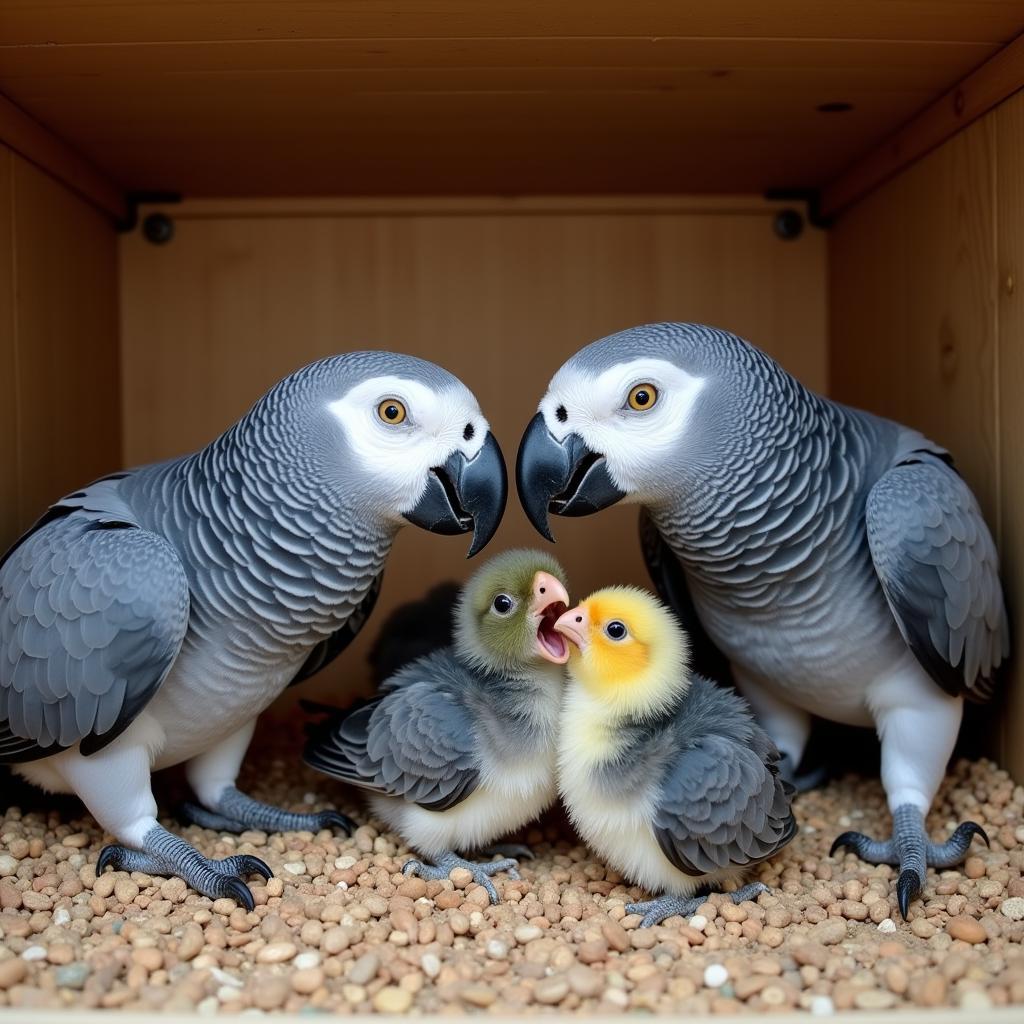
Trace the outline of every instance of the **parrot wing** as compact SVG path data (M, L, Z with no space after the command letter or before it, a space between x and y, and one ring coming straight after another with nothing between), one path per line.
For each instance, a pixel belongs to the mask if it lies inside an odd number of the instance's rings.
M0 561L0 764L33 761L80 742L83 755L96 752L122 733L154 694L172 666L187 632L190 602L186 572L172 547L162 538L139 527L124 506L98 510L85 489L55 507Z
M665 857L683 873L696 876L735 866L752 865L770 857L794 838L797 828L790 806L790 788L779 778L776 770L747 745L721 736L706 735L678 755L662 785L654 816L654 834Z
M901 633L922 666L947 693L985 699L991 696L997 669L1009 654L1009 628L998 571L998 555L975 498L961 477L942 460L926 452L918 452L882 475L868 494L866 513L867 538L878 579Z
M385 695L333 715L312 729L303 756L309 766L373 792L397 797L430 810L441 811L457 805L475 790L480 779L472 717L456 693L429 677L430 657L404 670L420 673L420 679L398 687Z
M360 632L374 609L381 590L383 573L380 573L374 580L365 596L346 621L343 626L315 646L295 676L288 685L293 686L305 681L316 674L343 653Z
M660 598L676 615L689 637L693 671L724 685L732 685L730 664L705 631L695 608L684 571L672 549L664 540L647 512L642 509L639 516L639 530L642 553L650 576Z

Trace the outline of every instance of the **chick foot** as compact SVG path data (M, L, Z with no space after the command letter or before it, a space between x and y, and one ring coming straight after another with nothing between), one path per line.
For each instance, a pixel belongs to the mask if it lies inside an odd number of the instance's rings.
M669 917L676 915L687 919L692 916L714 890L706 886L699 889L694 896L685 898L666 895L658 899L625 905L626 913L642 915L641 927L649 927L660 923ZM752 882L728 894L732 902L737 905L747 900L755 901L760 893L769 891L768 887L760 882Z
M924 885L927 867L950 868L962 862L970 847L974 836L979 836L989 845L987 834L978 824L969 821L961 823L945 843L932 843L928 838L921 813L914 805L906 804L897 808L893 815L893 836L890 840L879 841L857 832L846 832L837 837L830 850L832 857L841 848L848 849L868 863L898 865L900 870L896 885L897 899L901 915L906 921L910 902L919 895Z
M407 861L402 869L402 874L417 876L427 880L440 880L447 879L454 868L459 867L466 869L472 874L474 880L486 890L493 905L499 903L499 896L490 876L503 871L514 880L519 880L518 864L515 859L510 858L489 862L475 862L464 859L453 853L444 853L433 865L414 859Z
M157 825L145 834L141 851L118 845L107 845L101 852L96 865L97 875L110 866L115 870L142 871L146 873L178 876L196 891L214 899L226 897L232 899L249 911L254 909L255 903L251 892L240 875L255 873L268 880L274 874L267 864L255 856L237 855L219 861L206 858L184 840Z
M204 808L192 803L185 803L179 809L179 814L187 821L205 828L236 833L251 829L257 829L268 832L287 832L304 831L317 832L325 828L337 828L350 835L356 828L355 823L345 815L333 810L305 814L289 812L261 802L249 797L233 787L228 787L221 795L215 808Z

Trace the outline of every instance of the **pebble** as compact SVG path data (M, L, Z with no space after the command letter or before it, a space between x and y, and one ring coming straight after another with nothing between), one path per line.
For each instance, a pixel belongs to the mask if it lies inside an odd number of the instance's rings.
M569 992L569 982L564 976L552 976L541 980L534 987L534 999L538 1002L545 1005L554 1005L561 1002Z
M1006 917L1013 921L1017 921L1024 920L1024 897L1017 896L1004 900L1000 905L1000 912Z
M709 988L719 988L725 984L729 978L729 972L723 964L713 963L705 967L703 978L705 986Z
M32 945L23 950L21 956L24 961L29 962L46 960L47 952L45 947L37 945Z
M963 871L967 878L974 879L979 879L985 875L986 869L984 861L979 856L971 856L964 862Z
M413 994L398 986L385 986L372 997L372 1005L377 1012L385 1014L398 1014L405 1013L412 1006Z
M248 832L236 837L186 826L182 835L208 857L256 852L277 870L273 879L247 878L257 906L250 913L231 900L199 897L180 879L95 869L104 838L89 818L11 809L0 813L0 1003L22 1013L53 1007L126 1011L126 1019L164 1010L177 1014L290 1014L455 1016L484 1013L502 1019L527 1012L697 1017L798 1011L820 1016L851 1012L867 1015L959 1006L965 1019L982 1019L990 1007L1024 1007L1024 790L988 764L956 761L939 793L932 817L937 829L970 815L993 835L992 850L972 854L973 866L932 873L906 924L895 914L894 869L827 854L840 816L869 833L889 826L879 782L849 777L797 798L797 818L810 829L756 871L770 891L740 907L715 894L689 917L645 929L624 905L650 896L600 863L557 821L546 821L522 837L539 851L520 880L501 877L502 902L491 908L483 889L465 876L431 881L401 874L407 848L391 832L364 824L355 835ZM252 786L259 799L296 806L312 793L314 806L322 800L320 780L296 764L291 748L260 767Z
M951 937L972 944L984 943L988 937L986 931L978 921L968 916L963 915L952 919L948 922L946 930Z

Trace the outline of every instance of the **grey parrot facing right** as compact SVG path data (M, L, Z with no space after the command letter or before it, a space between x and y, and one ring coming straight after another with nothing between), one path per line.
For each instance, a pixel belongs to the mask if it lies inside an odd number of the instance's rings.
M459 380L429 362L385 352L359 352L321 360L291 375L268 392L234 427L193 455L107 477L61 499L0 562L0 760L48 791L77 793L102 826L124 844L105 847L97 866L178 875L206 896L234 898L251 910L253 897L239 876L252 870L269 877L269 867L253 856L210 861L158 824L150 771L181 763L201 805L189 811L199 824L220 829L307 830L352 824L336 812L295 815L255 801L234 786L258 716L286 686L307 677L341 653L371 609L395 532L408 521L439 533L475 532L473 552L490 540L505 508L506 480L502 456L473 395Z
M957 738L964 696L985 699L1009 650L1009 633L994 544L975 499L944 450L914 430L814 395L757 348L727 332L696 324L666 323L627 330L584 347L557 371L521 444L517 472L520 498L535 527L549 538L548 514L585 515L623 499L640 504L653 527L645 554L660 592L682 616L691 608L699 620L686 625L703 632L728 660L735 681L793 770L801 762L812 714L846 724L876 727L882 745L882 780L893 816L894 838L880 843L850 832L836 840L870 861L900 865L897 894L902 914L925 883L926 866L947 867L960 862L981 827L967 821L943 844L930 843L923 824Z

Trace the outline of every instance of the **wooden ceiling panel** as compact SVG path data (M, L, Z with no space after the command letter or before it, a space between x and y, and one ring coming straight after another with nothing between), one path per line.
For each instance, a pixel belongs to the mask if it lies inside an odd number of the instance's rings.
M669 0L530 0L483 2L479 0L406 0L400 5L381 0L179 0L170 4L166 0L4 0L0 6L0 43L47 45L68 43L351 38L498 38L578 36L661 36L755 38L952 40L1004 44L1020 31L1022 19L1019 0L716 0L712 3Z
M98 0L0 0L0 91L126 188L212 195L416 194L742 190L819 185L830 179L993 54L1024 26L1024 0L780 0L717 0L715 4L661 0L522 0L504 3L364 0L233 0L102 2ZM820 104L852 104L845 114L820 113Z

